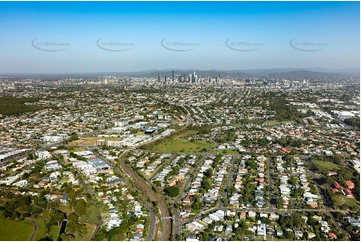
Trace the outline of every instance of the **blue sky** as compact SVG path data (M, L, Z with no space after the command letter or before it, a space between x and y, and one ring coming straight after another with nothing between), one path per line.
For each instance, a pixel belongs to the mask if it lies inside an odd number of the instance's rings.
M268 68L351 68L358 67L360 61L359 2L105 2L0 2L0 73L78 73L82 72L135 71L154 69L185 69L189 68L234 70L239 69Z

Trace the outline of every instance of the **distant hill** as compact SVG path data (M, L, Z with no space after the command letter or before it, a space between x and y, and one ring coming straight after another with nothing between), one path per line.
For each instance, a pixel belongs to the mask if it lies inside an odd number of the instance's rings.
M35 78L47 78L51 79L56 78L63 78L67 77L80 78L82 77L87 78L99 76L125 76L148 77L158 78L158 72L163 79L164 76L171 77L172 75L172 71L174 71L176 77L183 74L187 75L194 72L199 76L203 77L204 76L216 77L220 75L221 77L244 78L260 77L269 78L282 78L287 79L294 78L317 79L337 77L348 77L350 76L355 77L360 75L360 71L358 68L338 69L312 68L306 68L302 69L298 68L269 68L267 69L251 69L229 70L219 70L213 69L209 70L189 69L162 69L158 70L154 69L152 70L129 72L107 72L85 73L44 74L40 73L20 73L13 74L9 73L5 74L0 74L0 78Z
M326 78L343 77L354 77L360 74L355 73L351 73L333 72L320 72L305 70L299 70L295 71L283 72L276 73L272 73L267 76L270 78L275 78L290 79L294 78L301 79L322 79Z
M233 70L213 70L184 69L164 70L154 70L138 72L129 73L125 73L129 75L148 77L158 77L158 72L163 79L164 76L171 77L172 75L172 71L174 71L176 77L183 74L187 75L194 72L199 76L205 76L205 75L213 77L219 76L223 77L244 78L260 77L271 78L298 78L315 79L336 77L355 76L359 76L359 71L357 68L341 69L329 69L315 68L309 69L287 68L273 68L269 69L255 69Z

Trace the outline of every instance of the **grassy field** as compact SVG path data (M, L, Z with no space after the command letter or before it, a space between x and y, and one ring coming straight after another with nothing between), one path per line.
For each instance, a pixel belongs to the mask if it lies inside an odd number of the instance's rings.
M1 218L0 219L0 240L3 241L24 241L29 240L30 237L33 230L33 227L32 223L28 220L23 221L25 222L19 222L7 219Z
M91 237L93 233L96 228L96 225L92 224L88 224L86 225L87 227L87 231L86 235L85 235L83 240L86 241L90 241Z
M80 217L79 221L82 223L89 223L96 224L98 221L98 217L99 213L97 208L93 205L89 205L86 210L86 214L85 215Z
M183 132L176 136L179 138L184 138L193 136L199 133L197 132L199 131L193 130L188 130L185 132Z
M67 215L71 215L70 214L72 211L72 209L68 206L63 205L59 205L58 209L63 212L67 214Z
M288 120L284 121L269 120L264 123L264 124L268 125L272 125L285 124L295 124L295 121L289 120L290 121L286 121Z
M75 152L84 151L87 149L80 147L73 147L69 150L72 152Z
M87 138L83 138L76 140L75 140L68 144L72 146L81 145L96 145L97 138L95 137L91 137Z
M167 141L156 146L152 148L154 150L158 152L173 152L178 153L176 152L189 153L197 153L206 152L210 150L214 145L205 141L196 140L194 141L193 142L177 138L174 139L170 141ZM205 151L202 149L206 149Z
M322 170L327 170L331 171L338 170L341 168L336 164L331 162L321 161L313 161L314 165Z
M345 205L349 207L359 207L359 206L356 199L353 197L346 197L340 194L333 194L332 197L332 199L334 203L336 206L340 206Z
M169 140L167 140L151 148L153 150L159 152L170 152L179 153L177 152L186 153L199 153L206 152L213 148L214 145L215 144L200 140L188 141L185 137L191 136L197 133L197 131L194 131L190 130L192 131L188 131L176 136Z
M227 155L237 155L240 153L236 150L228 149L223 149L219 150L219 149L215 151L216 154Z

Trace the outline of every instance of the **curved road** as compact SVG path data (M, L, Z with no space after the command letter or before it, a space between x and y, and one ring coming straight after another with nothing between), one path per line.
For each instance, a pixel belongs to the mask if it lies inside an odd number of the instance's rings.
M29 241L32 241L34 237L35 233L36 233L38 228L36 223L32 216L28 219L30 219L33 225L33 231L30 237Z
M153 202L157 202L157 207L159 208L161 215L161 217L165 218L166 217L170 217L169 209L165 203L157 193L152 190L151 186L144 181L137 173L128 166L125 162L124 155L128 152L125 152L120 159L120 163L119 163L122 169L133 181L136 187L138 187L141 191L144 194ZM171 219L161 219L162 223L162 230L161 235L159 239L161 241L166 241L170 240L171 230L172 224Z

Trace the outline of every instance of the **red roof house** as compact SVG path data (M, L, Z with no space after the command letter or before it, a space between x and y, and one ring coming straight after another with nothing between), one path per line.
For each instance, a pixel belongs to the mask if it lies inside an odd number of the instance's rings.
M329 234L328 235L330 239L337 239L337 237L333 232L329 232Z
M353 196L353 195L350 189L347 188L343 188L343 195L348 196L348 197Z
M335 193L339 192L339 190L334 188L330 190L333 192L331 193Z
M346 180L345 183L348 187L350 189L356 188L355 187L355 186L353 182L349 180Z
M330 172L329 171L328 176L332 176L337 175L337 172Z

